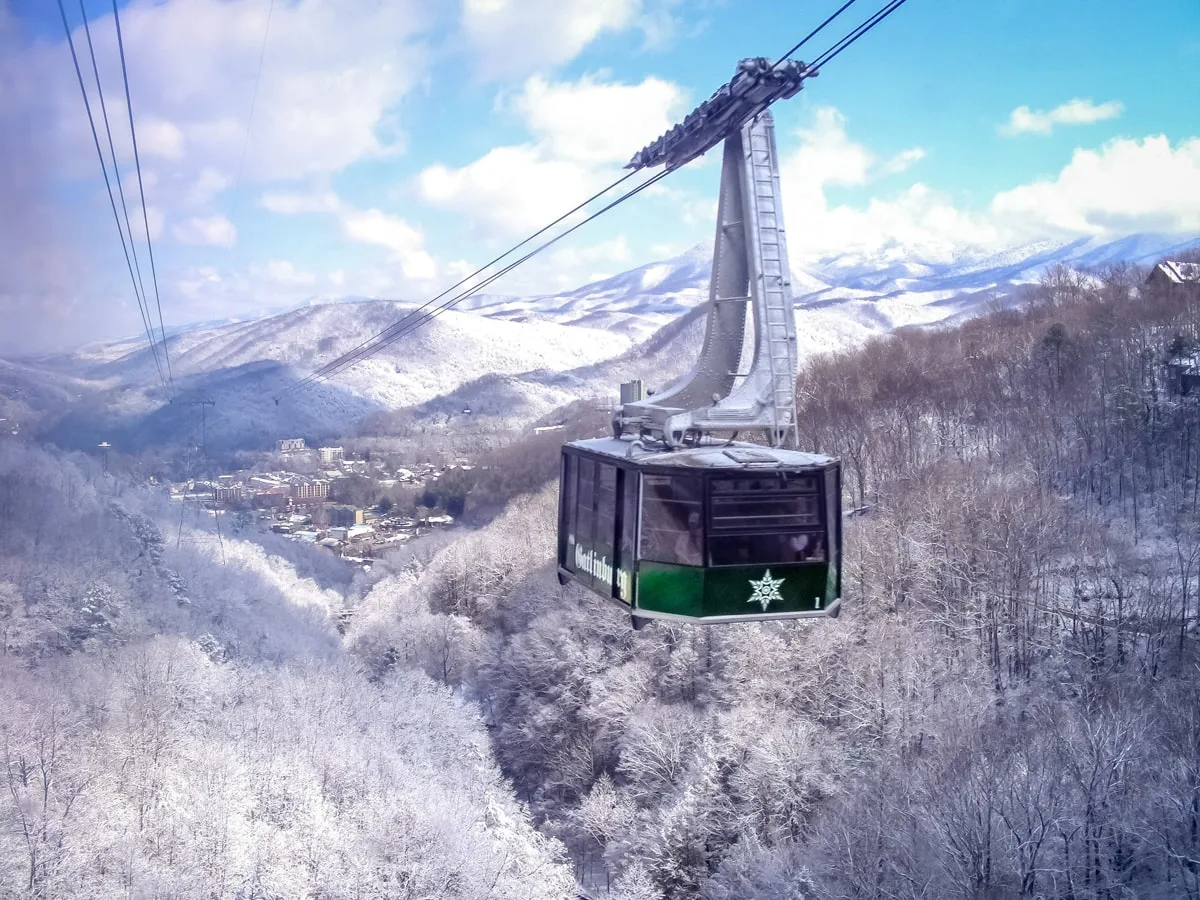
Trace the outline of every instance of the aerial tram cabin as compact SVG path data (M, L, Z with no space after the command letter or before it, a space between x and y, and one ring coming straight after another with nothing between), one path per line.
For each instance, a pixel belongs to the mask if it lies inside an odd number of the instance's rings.
M779 174L772 119L765 105L798 92L808 72L802 62L771 65L766 59L741 62L733 79L675 128L636 154L628 167L679 166L724 140L724 155L706 333L700 359L690 373L652 396L643 396L641 381L622 385L621 405L613 414L613 437L569 443L562 447L557 570L562 583L571 580L626 607L638 628L647 618L721 623L838 615L841 599L841 477L839 460L787 448L796 444L796 330L779 193ZM762 434L763 444L734 440L738 435Z
M569 443L563 448L559 513L559 574L625 606L634 617L722 622L837 615L841 595L840 522L840 469L835 459L810 454L743 443L711 443L665 452L644 452L630 439L607 438Z

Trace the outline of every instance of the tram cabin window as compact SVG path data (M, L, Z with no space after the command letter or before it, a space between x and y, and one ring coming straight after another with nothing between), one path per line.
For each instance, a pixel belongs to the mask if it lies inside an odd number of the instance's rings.
M576 540L576 491L578 475L578 457L564 454L563 461L561 508L559 527L559 560L568 560L572 557Z
M702 480L696 475L660 475L646 473L643 477L642 533L640 557L647 560L686 566L702 566L703 510Z
M756 477L714 478L711 483L711 526L709 534L710 564L714 566L772 565L827 562L827 547L821 507L820 481L812 476L770 474Z

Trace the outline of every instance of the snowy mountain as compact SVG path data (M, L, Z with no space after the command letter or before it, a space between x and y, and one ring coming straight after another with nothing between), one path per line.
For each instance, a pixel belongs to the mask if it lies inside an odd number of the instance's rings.
M999 252L965 254L951 261L926 260L887 249L872 258L847 255L822 258L804 267L792 266L793 293L800 309L836 311L843 324L824 314L807 324L817 330L816 346L826 346L825 333L828 328L850 340L912 324L931 324L958 315L978 304L980 297L1011 294L1022 284L1034 283L1047 268L1058 263L1085 270L1117 262L1146 264L1200 245L1200 237L1182 240L1177 236L1138 234L1107 242L1090 239L1035 242ZM706 299L713 248L703 244L672 260L652 263L562 294L525 298L477 297L472 310L483 315L514 321L544 320L567 324L584 324L642 337Z
M400 319L412 306L387 300L308 306L259 320L177 333L168 340L177 401L168 404L157 374L154 356L145 345L122 343L92 347L70 358L48 361L91 387L85 398L71 406L50 434L59 444L87 448L104 439L131 449L188 438L197 418L192 399L212 399L211 448L267 446L282 433L319 438L344 434L369 413L421 404L486 372L507 375L545 370L560 371L619 355L631 346L629 338L593 329L546 323L528 324L492 320L468 313L450 311L330 382L314 384L301 391L282 393L299 379Z
M49 436L68 447L89 447L104 439L130 449L185 441L195 426L194 398L214 400L212 434L229 448L265 446L285 432L317 439L344 434L373 413L406 409L416 418L458 415L465 409L509 423L530 422L563 404L584 397L610 397L620 381L639 376L658 387L690 367L703 335L703 320L694 315L707 297L712 248L702 245L674 259L652 263L561 294L530 297L476 296L330 381L281 394L290 384L402 318L412 304L355 298L304 304L283 313L248 321L213 323L177 329L167 337L178 402L169 404L159 384L154 357L144 343L133 339L82 348L73 355L0 366L0 392L22 420L62 416ZM1200 240L1141 234L1109 242L1086 240L1035 243L998 253L965 255L950 262L909 258L830 257L792 271L801 357L855 344L901 327L946 324L974 314L984 303L1005 299L1056 263L1084 269L1116 262L1147 263L1200 245ZM19 381L26 382L23 406L13 405Z

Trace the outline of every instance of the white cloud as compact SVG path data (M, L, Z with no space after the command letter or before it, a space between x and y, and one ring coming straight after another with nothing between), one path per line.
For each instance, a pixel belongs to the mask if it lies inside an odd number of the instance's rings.
M390 251L392 260L399 265L404 277L416 281L426 281L436 276L436 264L424 246L425 240L421 231L406 221L377 209L362 210L344 202L332 192L309 194L267 193L260 200L260 205L269 211L281 214L327 213L335 216L345 237L356 242L382 247Z
M1029 133L1042 134L1050 134L1055 125L1082 125L1115 118L1123 113L1123 104L1117 101L1111 101L1096 105L1091 100L1075 98L1049 111L1035 111L1024 105L1013 110L1007 123L999 128L1001 134L1012 136Z
M340 199L331 192L307 194L277 192L264 194L260 199L260 205L266 210L282 214L293 214L323 212L336 213L341 205Z
M463 259L451 260L444 267L447 279L449 283L456 283L465 279L475 271L479 266Z
M400 218L386 214L376 209L360 210L342 209L340 216L343 232L352 240L383 247L391 251L406 278L421 280L433 279L437 269L432 258L424 248L424 239L422 233Z
M1077 149L1068 165L1055 178L1013 188L994 197L990 208L994 217L1025 233L1052 232L1100 235L1135 231L1200 232L1200 138L1185 139L1173 147L1164 135L1137 140L1119 139L1108 142L1099 150Z
M237 230L231 221L222 214L204 217L192 217L179 224L172 227L172 233L177 240L185 244L231 247L236 243Z
M237 173L245 146L244 177L251 180L277 180L338 171L360 159L384 156L398 149L378 137L383 125L392 125L392 109L424 74L429 55L419 34L429 21L425 0L303 0L274 6L252 123L248 118L268 12L266 3L233 3L220 0L170 0L160 3L133 3L122 9L122 25L139 141L143 156L170 161L189 182L206 167ZM71 175L93 177L96 166L93 144L64 40L22 48L10 59L0 106L20 110L41 128L28 137ZM93 19L91 28L118 155L125 162L132 156L112 14ZM87 46L80 26L75 33L77 50ZM98 97L92 92L92 105L98 115ZM42 106L50 115L36 115Z
M274 6L252 123L247 122L266 22L267 4L232 4L215 0L175 0L163 5L130 7L123 20L138 110L172 119L201 154L235 172L251 126L245 161L246 178L278 179L339 170L357 160L388 152L375 131L385 115L413 86L426 65L426 52L415 37L426 21L422 4L408 0L307 0ZM105 32L109 20L101 19L92 30Z
M228 317L242 317L249 313L276 312L322 294L325 288L333 286L331 276L324 276L299 266L291 260L271 259L234 271L220 271L212 266L195 266L184 269L174 278L172 295L179 310L187 321Z
M863 254L893 259L916 258L932 262L951 259L966 250L986 252L1048 237L1111 236L1139 231L1200 232L1200 211L1193 199L1200 195L1200 138L1185 139L1174 146L1163 136L1111 141L1098 150L1079 149L1056 177L1000 191L983 209L962 208L950 197L919 181L894 194L873 197L863 204L829 205L828 186L868 184L876 168L873 154L846 134L844 117L818 110L812 126L798 131L799 145L788 151L782 139L781 178L790 254L798 264L835 254Z
M650 76L636 85L606 82L586 74L579 81L552 83L539 76L529 78L514 105L532 133L538 137L546 155L583 162L627 162L634 152L670 128L685 111L685 94L677 85Z
M626 235L618 234L612 237L588 243L581 243L575 240L564 242L536 256L510 273L483 288L483 292L520 296L572 290L586 283L603 279L627 269L634 264L634 249ZM475 269L475 265L459 261L446 279L448 284L463 278ZM491 274L491 269L481 277L467 282L468 288Z
M162 210L154 206L146 206L144 214L142 206L132 204L129 209L129 214L135 240L142 240L146 238L148 226L150 240L155 241L161 238L164 232L165 215Z
M139 153L145 156L177 161L183 158L185 140L182 131L173 122L153 116L139 117L136 122L137 128Z
M251 273L268 281L287 286L309 286L315 284L317 279L313 273L299 268L289 260L270 260L263 264L251 267Z
M902 151L892 157L883 164L884 171L890 174L896 174L906 171L927 156L925 149L918 147L914 147Z
M213 203L218 194L230 187L233 182L231 177L218 169L211 167L204 167L184 191L182 199L182 205L190 207L206 207Z
M187 240L206 237L195 221L231 213L214 207L234 183L242 187L335 173L359 160L389 157L404 146L399 102L425 77L430 56L425 35L439 8L429 0L294 0L274 5L248 145L247 126L269 4L264 0L139 0L121 6L121 20L148 205L154 209L151 233L161 234L163 213ZM0 224L0 242L16 262L0 273L0 292L9 321L34 321L52 307L71 310L121 302L117 275L126 276L74 70L64 36L32 39L4 1L0 0L0 158L17 179L0 178L0 207L10 225ZM131 215L139 219L137 190L111 8L89 22ZM87 215L54 204L64 184L86 181ZM90 67L77 5L66 4L87 79ZM84 292L57 273L104 267L103 288L97 271ZM80 334L94 336L95 331L75 313ZM136 310L128 297L129 325L137 325ZM89 93L94 113L99 114L98 95ZM108 139L101 127L99 138L106 152ZM2 184L22 180L20 191ZM8 231L24 231L18 241Z
M480 73L486 77L518 74L569 61L603 32L623 30L636 22L642 6L641 0L463 0L461 26L471 46Z
M813 211L825 209L824 189L829 185L853 186L865 184L876 158L864 146L850 140L845 129L845 117L833 107L821 107L814 111L812 125L800 131L800 145L791 155L781 160L782 178L784 197L795 208Z
M436 164L421 172L417 185L425 202L460 213L485 235L495 237L529 233L546 224L602 186L598 172L574 162L546 158L536 145L498 147L467 166L455 169Z
M550 260L555 267L564 267L573 268L582 265L590 265L610 263L617 265L628 265L632 259L632 253L625 235L619 235L611 239L589 245L564 247L551 251Z
M418 189L425 202L463 214L488 237L525 234L546 224L615 178L615 165L623 163L640 147L667 129L685 105L684 93L675 85L651 77L637 84L609 83L589 74L574 82L555 83L536 76L527 80L521 94L512 101L512 107L522 118L536 142L498 147L466 166L453 168L440 164L428 167L419 176Z

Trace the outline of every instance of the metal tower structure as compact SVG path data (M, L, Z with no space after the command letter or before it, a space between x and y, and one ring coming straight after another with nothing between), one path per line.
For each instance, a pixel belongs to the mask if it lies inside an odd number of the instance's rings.
M221 533L219 514L216 508L216 494L214 488L211 497L212 509L207 508L202 501L194 498L193 479L197 452L204 469L207 469L206 428L206 412L208 407L215 406L215 400L203 396L176 401L183 405L199 408L201 413L200 442L188 447L184 459L185 473L188 489L181 500L180 518L177 533L177 549L184 543L204 543L209 540L201 526L201 522L211 522L213 532L220 550L221 562L225 564L224 540ZM189 510L192 534L185 536L185 521L189 519Z
M613 420L614 434L636 433L678 448L688 440L718 433L762 432L771 446L796 445L795 386L797 371L796 331L779 182L779 169L772 117L765 107L774 100L795 95L808 75L804 64L794 60L775 67L762 58L741 61L733 79L668 133L637 153L628 167L664 164L670 169L683 164L724 140L724 151L705 337L699 361L687 375L650 398L623 398Z

